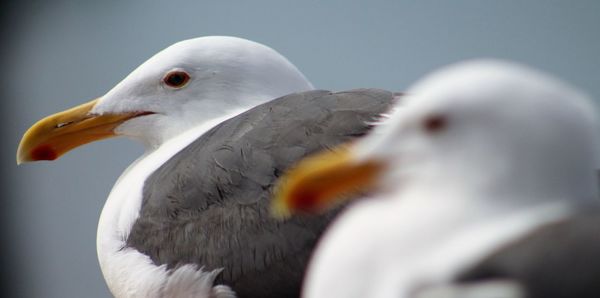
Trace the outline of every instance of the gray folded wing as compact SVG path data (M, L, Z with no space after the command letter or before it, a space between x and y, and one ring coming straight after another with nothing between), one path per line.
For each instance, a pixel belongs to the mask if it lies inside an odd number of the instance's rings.
M312 91L288 95L256 107L215 127L189 145L164 164L147 179L144 186L142 208L127 240L127 245L149 255L155 264L166 264L169 269L185 264L196 264L207 270L224 268L217 282L231 286L240 297L298 297L302 278L309 256L319 236L332 217L333 213L320 216L297 216L285 221L272 219L268 211L273 186L277 178L298 160L312 153L364 135L379 116L390 108L397 94L376 89L362 89L345 92Z
M587 298L600 297L600 210L593 208L563 221L538 228L522 238L499 249L471 268L459 275L457 279L458 283L475 283L501 279L511 281L520 285L525 292L525 297L532 298Z

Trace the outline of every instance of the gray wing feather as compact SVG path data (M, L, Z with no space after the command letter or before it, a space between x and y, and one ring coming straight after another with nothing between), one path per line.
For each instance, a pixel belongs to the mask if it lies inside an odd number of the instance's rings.
M170 268L192 263L203 266L205 270L224 268L217 281L232 287L239 297L298 297L302 278L306 264L317 239L334 214L315 216L295 216L285 222L271 219L268 211L273 184L284 171L304 156L363 135L370 129L370 123L391 107L395 95L390 92L372 89L361 89L346 92L312 91L288 95L256 107L213 128L173 157L149 177L144 185L142 208L127 240L127 245L147 254L157 264L165 264Z
M496 279L512 280L522 286L528 298L587 298L600 297L600 211L596 208L592 208L562 222L547 225L533 231L525 237L498 249L476 265L460 274L457 278L457 282L471 284Z

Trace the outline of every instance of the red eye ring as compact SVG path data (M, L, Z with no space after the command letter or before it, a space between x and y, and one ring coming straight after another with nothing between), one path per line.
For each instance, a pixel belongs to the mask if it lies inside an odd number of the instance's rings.
M443 115L435 114L425 118L422 124L423 129L428 133L433 134L439 133L445 129L447 125L447 118Z
M163 79L163 82L168 86L172 88L181 88L185 86L188 82L190 78L189 74L183 71L172 71L168 73L167 73Z

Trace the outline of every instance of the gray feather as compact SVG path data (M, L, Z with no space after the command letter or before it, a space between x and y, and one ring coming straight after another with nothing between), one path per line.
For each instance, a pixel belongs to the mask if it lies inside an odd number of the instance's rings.
M321 216L297 216L282 222L271 218L268 211L274 183L278 177L297 161L311 153L330 147L363 135L370 129L370 123L390 108L394 98L394 93L373 89L363 89L344 92L312 91L288 95L256 107L213 128L173 157L149 177L144 185L142 206L139 219L134 223L126 244L148 255L156 265L166 264L170 269L187 264L195 264L209 270L224 269L216 281L231 287L239 297L298 297L303 273L311 252L319 236L332 217L332 213Z
M521 284L528 298L589 298L600 297L600 210L593 208L561 222L547 225L534 230L525 237L500 248L480 262L459 275L456 281L464 283L484 282L495 279L508 279Z

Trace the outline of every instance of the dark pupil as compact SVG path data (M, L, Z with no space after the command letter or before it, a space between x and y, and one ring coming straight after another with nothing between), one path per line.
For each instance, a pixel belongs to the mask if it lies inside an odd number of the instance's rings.
M439 132L445 128L447 124L447 121L445 117L440 115L436 115L426 119L423 125L425 130L430 133L435 133Z
M184 83L185 79L185 77L181 74L171 74L167 79L168 84L172 86L178 86Z

